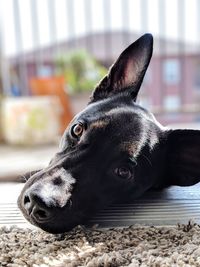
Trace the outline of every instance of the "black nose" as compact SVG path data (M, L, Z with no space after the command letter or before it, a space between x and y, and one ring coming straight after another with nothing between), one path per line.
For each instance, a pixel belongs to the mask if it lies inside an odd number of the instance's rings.
M36 195L32 193L27 193L29 194L25 194L24 198L24 202L23 204L26 211L29 216L33 218L36 222L40 223L49 221L51 217L51 213L50 212L41 199Z

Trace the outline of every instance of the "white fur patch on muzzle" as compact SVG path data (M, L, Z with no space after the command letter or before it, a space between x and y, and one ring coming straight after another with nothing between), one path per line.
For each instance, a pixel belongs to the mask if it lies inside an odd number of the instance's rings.
M73 186L76 182L76 181L68 171L61 167L62 168L56 168L49 173L46 173L43 178L42 178L37 182L32 185L30 189L31 191L33 190L44 203L49 207L63 207L66 205L70 198L72 193ZM54 183L55 179L59 179L59 183Z

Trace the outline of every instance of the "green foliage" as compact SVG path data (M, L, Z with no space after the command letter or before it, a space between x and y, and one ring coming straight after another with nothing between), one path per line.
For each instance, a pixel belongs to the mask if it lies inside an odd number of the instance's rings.
M78 50L57 57L56 62L56 70L57 74L62 75L65 77L67 84L69 84L71 89L71 92L74 93L92 90L97 82L106 74L107 70L101 65L94 60L86 51L82 50Z

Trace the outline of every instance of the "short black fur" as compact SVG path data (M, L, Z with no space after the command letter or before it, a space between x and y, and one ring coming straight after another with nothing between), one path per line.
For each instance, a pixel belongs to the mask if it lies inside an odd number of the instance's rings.
M151 58L153 46L153 39L150 34L146 34L128 47L120 56L111 68L106 76L95 88L87 107L75 117L67 128L61 140L59 151L52 159L49 166L29 177L18 199L19 206L27 220L48 232L57 233L67 231L79 224L83 224L99 210L114 202L124 201L128 198L135 198L141 195L150 188L160 188L174 184L179 185L190 185L199 182L200 172L199 166L200 162L200 131L194 130L173 130L165 128L158 123L152 113L135 103L143 79ZM80 123L84 130L78 138L70 133L73 126ZM58 174L61 178L55 180Z

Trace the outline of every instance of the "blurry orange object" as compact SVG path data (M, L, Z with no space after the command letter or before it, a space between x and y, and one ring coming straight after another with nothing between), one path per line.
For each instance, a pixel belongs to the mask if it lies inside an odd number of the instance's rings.
M70 101L68 96L66 92L65 91L65 81L64 77L49 77L47 78L32 78L30 81L30 85L33 95L40 95L38 96L45 95L54 95L58 97L60 101L62 109L61 118L61 132L62 134L71 120L72 118L72 112L70 106Z

